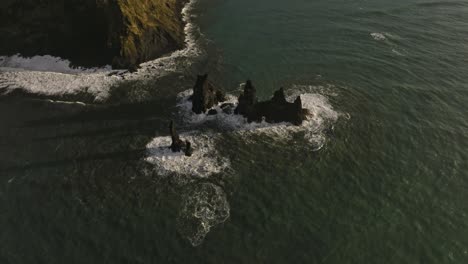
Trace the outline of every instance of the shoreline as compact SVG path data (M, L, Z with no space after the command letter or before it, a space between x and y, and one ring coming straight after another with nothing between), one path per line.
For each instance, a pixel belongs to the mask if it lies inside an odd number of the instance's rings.
M0 88L5 95L19 89L24 94L51 96L58 99L79 93L84 91L95 98L93 102L105 102L111 87L118 86L126 81L146 81L150 79L158 79L172 73L178 72L185 67L189 67L192 61L201 54L202 50L198 47L199 29L192 20L192 13L194 6L198 1L194 0L179 0L183 6L179 14L184 26L184 44L182 48L168 53L161 57L140 64L140 69L133 73L123 69L113 69L109 66L98 68L72 68L66 59L44 55L50 61L44 61L36 56L29 58L21 58L21 63L15 60L8 62L12 57L0 56ZM75 102L81 98L74 98ZM34 61L39 62L34 65Z

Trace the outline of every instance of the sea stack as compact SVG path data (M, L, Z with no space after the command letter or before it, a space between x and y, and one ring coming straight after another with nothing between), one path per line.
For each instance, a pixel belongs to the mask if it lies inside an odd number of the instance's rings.
M173 152L181 152L183 151L186 156L190 157L193 153L193 149L190 142L187 139L185 142L181 140L177 132L173 121L171 121L169 127L171 137L172 141L170 148Z
M226 101L225 94L210 81L208 79L208 74L203 75L198 75L196 83L193 89L193 94L191 98L192 102L192 111L197 114L207 113L205 112L220 103ZM216 110L209 112L210 115L217 114Z
M244 116L247 117L255 111L255 105L257 104L258 100L256 96L256 90L251 81L247 79L244 89L243 93L239 96L238 101L238 105L234 112L235 114L239 114Z
M302 102L300 96L297 97L293 103L287 102L283 87L275 92L273 97L270 101L258 102L255 88L250 80L248 80L244 88L244 92L239 97L239 101L238 106L235 111L235 114L239 114L247 118L249 122L261 122L264 118L266 122L272 123L289 122L295 125L301 125L304 120L306 120L307 109L302 108Z
M1 0L0 5L0 31L4 40L0 42L0 55L11 55L19 53L24 56L47 55L58 56L70 60L74 65L83 66L96 66L112 64L113 68L123 68L135 71L140 63L153 59L170 52L182 48L185 40L184 24L181 12L186 0L77 0Z

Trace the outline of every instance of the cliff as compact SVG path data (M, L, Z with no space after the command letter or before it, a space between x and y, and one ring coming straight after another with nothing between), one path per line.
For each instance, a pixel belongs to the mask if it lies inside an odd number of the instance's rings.
M19 53L25 56L43 55L47 54L70 59L74 65L85 66L95 66L110 64L117 68L132 68L142 62L156 58L164 54L183 47L184 43L184 25L182 18L181 11L186 0L2 0L0 4L0 55L10 55Z

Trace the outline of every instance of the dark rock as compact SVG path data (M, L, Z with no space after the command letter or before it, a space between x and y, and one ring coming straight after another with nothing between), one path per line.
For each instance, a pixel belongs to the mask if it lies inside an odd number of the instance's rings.
M169 128L172 140L172 145L171 143L170 149L174 152L178 152L182 151L182 149L186 147L185 142L181 140L175 128L174 122L172 121L171 120Z
M271 101L275 103L282 104L287 103L286 96L285 98L284 88L281 88L277 91L275 91L274 95Z
M225 114L233 114L234 112L234 104L230 103L225 103L220 106L220 107Z
M302 108L302 102L299 95L293 103L287 102L283 88L281 88L275 92L273 97L270 101L258 102L257 101L255 89L249 80L247 82L243 94L240 95L239 100L239 104L234 113L242 115L248 119L248 122L261 122L264 117L265 121L270 123L289 122L295 125L301 125L306 118L307 110Z
M207 114L210 115L217 115L218 114L217 110L213 109L210 109Z
M185 152L184 150L185 156L189 157L193 155L193 149L190 142L187 139L186 143Z
M250 80L247 80L247 81L244 88L244 92L239 96L238 101L238 105L234 112L235 114L239 114L244 116L248 116L251 111L252 113L255 104L257 103L256 90L254 86L252 84Z
M207 74L203 75L198 75L196 83L193 89L193 94L191 98L192 102L192 110L197 114L205 113L209 109L221 102L223 102L226 100L224 92L215 87L213 83L208 80L208 75Z
M194 151L191 144L187 139L185 142L181 140L175 128L174 122L172 121L171 120L169 127L170 132L172 141L170 148L173 152L184 152L185 156L189 157L192 156Z
M140 68L140 66L138 65L133 64L128 66L128 70L130 73L134 73L138 71Z

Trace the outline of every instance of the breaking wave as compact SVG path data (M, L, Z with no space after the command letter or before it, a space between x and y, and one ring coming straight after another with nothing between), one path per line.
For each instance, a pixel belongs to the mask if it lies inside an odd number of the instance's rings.
M145 160L154 165L158 173L162 176L174 175L183 176L190 176L202 178L208 177L214 174L218 174L230 167L230 161L225 158L221 158L216 148L216 140L219 139L219 135L211 134L199 134L189 133L180 135L182 139L190 141L195 151L191 157L186 157L183 152L177 153L173 153L170 149L171 141L171 137L155 137L147 146L149 156Z
M193 21L192 11L196 3L196 0L191 0L185 6L182 11L183 19L185 23L185 48L174 52L168 56L140 64L141 68L136 73L131 73L125 70L114 70L109 67L99 68L76 68L70 67L70 62L60 58L49 56L37 56L30 58L25 58L18 55L7 57L0 57L0 88L4 89L6 93L19 89L32 93L53 96L73 95L81 92L85 92L94 96L96 101L104 101L109 95L111 87L118 85L124 81L156 79L178 71L182 67L190 67L192 60L203 52L197 43L201 35L198 28Z

